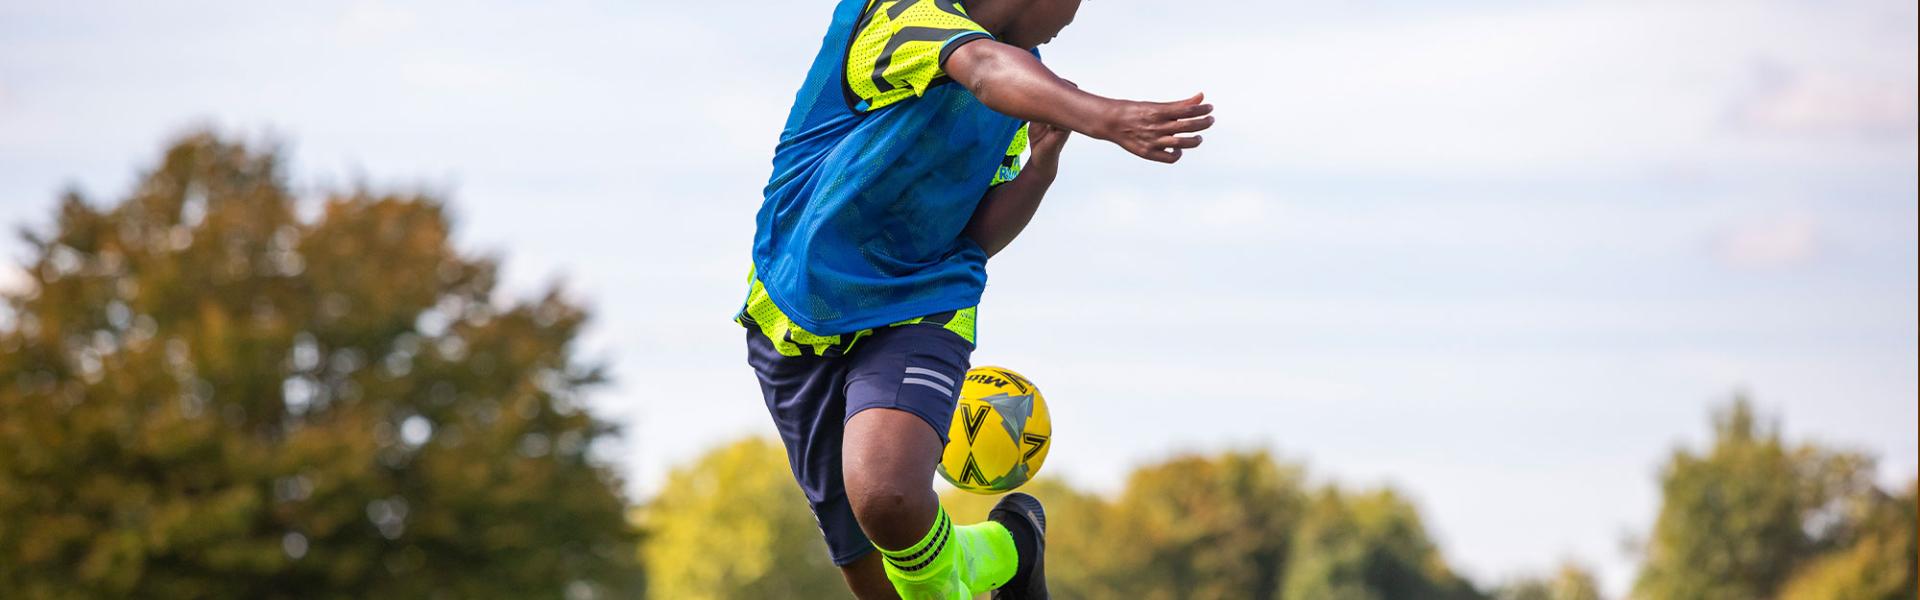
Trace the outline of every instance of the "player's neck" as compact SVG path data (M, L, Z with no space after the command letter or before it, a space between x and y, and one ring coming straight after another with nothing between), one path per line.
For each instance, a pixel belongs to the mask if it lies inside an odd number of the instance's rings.
M1019 8L1018 3L1024 0L965 0L961 3L967 13L968 17L997 38L1005 38L1007 28L1012 23Z

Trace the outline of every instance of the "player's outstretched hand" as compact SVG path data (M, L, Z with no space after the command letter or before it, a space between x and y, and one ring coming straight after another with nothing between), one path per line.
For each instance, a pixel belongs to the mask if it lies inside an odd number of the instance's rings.
M1198 147L1204 140L1196 133L1212 127L1215 119L1210 114L1214 107L1204 102L1204 94L1197 94L1184 100L1164 102L1120 101L1114 104L1101 137L1142 158L1163 163L1174 163L1180 159L1184 150Z

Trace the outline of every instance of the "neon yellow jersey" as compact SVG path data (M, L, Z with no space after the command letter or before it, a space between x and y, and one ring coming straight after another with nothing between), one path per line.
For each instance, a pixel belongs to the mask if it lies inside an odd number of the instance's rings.
M873 333L875 328L864 329L844 334L820 335L809 332L792 322L774 303L751 268L748 277L750 288L746 303L733 320L745 327L756 329L770 341L782 356L802 356L809 350L816 356L832 356L847 353L861 339ZM976 330L977 306L900 321L886 326L928 325L941 327L957 334L970 343L976 343Z
M952 0L869 0L847 48L844 76L849 99L858 112L872 112L906 99L923 95L927 89L948 80L942 66L949 53L967 41L993 37L967 15L964 8Z
M869 0L849 44L844 72L849 103L859 112L873 112L898 102L923 95L928 88L950 82L942 67L949 54L969 40L994 38L968 16L963 6L951 0ZM996 186L1016 178L1021 168L1020 158L1028 146L1028 126L1022 123L989 186Z

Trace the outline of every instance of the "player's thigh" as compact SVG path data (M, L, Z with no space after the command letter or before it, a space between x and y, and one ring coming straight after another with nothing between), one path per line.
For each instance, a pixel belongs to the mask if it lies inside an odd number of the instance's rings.
M851 420L864 411L879 408L901 411L917 417L937 445L944 445L964 377L969 368L973 346L959 335L938 326L928 325L911 325L878 329L850 353L846 376L846 417Z

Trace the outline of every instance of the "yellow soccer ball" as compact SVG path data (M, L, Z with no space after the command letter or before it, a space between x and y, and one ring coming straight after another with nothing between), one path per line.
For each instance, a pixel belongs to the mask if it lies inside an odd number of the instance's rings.
M1029 481L1041 467L1050 448L1051 424L1048 410L1041 392L1026 378L1008 369L997 367L977 367L970 370L965 378L938 472L947 481L959 489L981 494L997 494L1012 490Z

